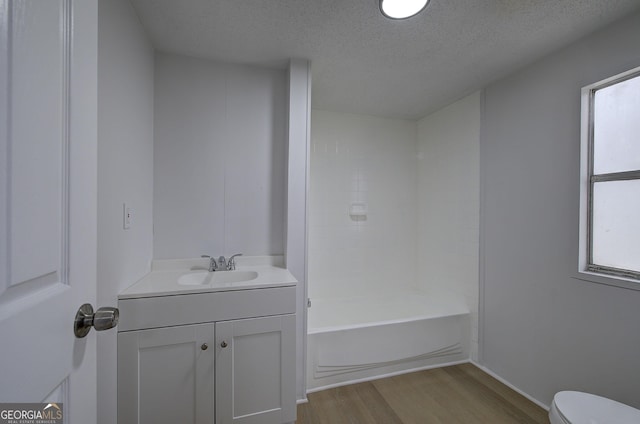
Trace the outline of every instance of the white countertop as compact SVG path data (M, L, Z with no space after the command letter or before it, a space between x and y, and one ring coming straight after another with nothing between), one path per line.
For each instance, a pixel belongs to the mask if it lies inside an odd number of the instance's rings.
M257 272L257 277L247 281L212 283L193 285L178 285L179 278L187 274L207 272L209 260L205 259L155 260L149 273L118 295L118 299L126 299L212 292L293 286L298 282L289 271L282 266L282 256L236 257L236 271L214 271L214 273L237 273L249 271Z

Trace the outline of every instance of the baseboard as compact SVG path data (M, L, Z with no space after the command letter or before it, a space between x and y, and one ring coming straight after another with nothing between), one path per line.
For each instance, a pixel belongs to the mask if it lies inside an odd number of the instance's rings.
M542 402L536 399L527 393L523 391L489 369L472 360L469 362L500 382L515 391L529 400L549 412L550 407Z
M358 379L350 380L346 381L310 389L307 390L307 394L338 387L381 379L409 373L438 368L462 364L471 362L467 359L464 360L431 365L403 370L395 372Z
M309 401L307 397L301 399L297 399L296 403L298 404L296 405L305 404L309 402Z

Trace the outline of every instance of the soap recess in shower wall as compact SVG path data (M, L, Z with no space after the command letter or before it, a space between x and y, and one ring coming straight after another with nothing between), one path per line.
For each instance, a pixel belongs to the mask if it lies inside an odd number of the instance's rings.
M352 219L357 220L361 220L366 219L367 213L367 204L363 203L351 203L349 210L349 214Z

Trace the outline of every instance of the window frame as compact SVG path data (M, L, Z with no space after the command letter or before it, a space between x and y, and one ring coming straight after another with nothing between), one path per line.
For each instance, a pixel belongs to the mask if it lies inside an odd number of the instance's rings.
M600 283L640 290L640 271L622 269L593 263L593 239L592 235L593 221L593 195L594 187L597 182L619 181L640 180L640 169L629 171L600 174L594 174L594 105L595 95L597 91L636 77L640 77L640 67L638 67L582 88L581 97L581 147L580 164L581 172L580 211L580 224L578 278Z

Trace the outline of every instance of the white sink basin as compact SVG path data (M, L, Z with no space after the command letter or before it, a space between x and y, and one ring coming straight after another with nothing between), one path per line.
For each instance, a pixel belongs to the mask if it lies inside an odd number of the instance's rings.
M240 257L238 261L238 270L208 272L209 259L201 258L153 261L152 271L118 295L119 299L131 299L149 297L244 290L249 289L285 287L295 285L297 281L286 268L282 267L282 259L267 257Z
M254 280L258 277L258 273L254 271L223 271L213 272L202 271L198 272L194 272L185 274L178 278L178 284L183 285L190 286L211 285L231 283L235 283Z

